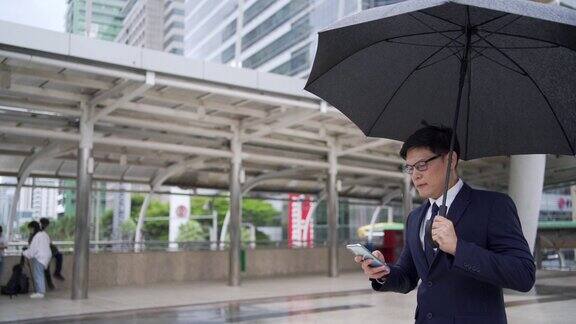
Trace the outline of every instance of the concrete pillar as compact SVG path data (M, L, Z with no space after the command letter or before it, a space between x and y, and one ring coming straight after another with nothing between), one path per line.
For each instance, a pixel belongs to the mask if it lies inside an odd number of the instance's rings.
M404 218L406 219L413 208L413 203L412 198L411 187L412 183L411 182L411 178L409 174L405 174L404 176L403 187L403 198Z
M65 149L54 143L53 143L41 149L37 150L31 155L25 158L19 169L17 179L17 184L13 198L11 208L8 217L5 235L10 242L12 240L14 223L16 219L17 210L20 198L22 188L29 176L35 163L42 159L53 158L64 152Z
M541 249L541 238L537 236L536 238L535 247L535 251L539 251L539 252L534 254L536 255L534 256L536 264L536 268L538 269L542 269L542 263L543 259L542 257L542 253L540 253Z
M387 208L387 222L389 223L393 223L393 207L389 206Z
M329 267L328 271L329 277L334 277L338 276L338 230L339 208L339 204L337 188L337 146L332 142L331 148L328 154L328 158L329 166L327 182L327 209L328 231L328 263Z
M74 248L74 258L72 284L72 299L85 299L88 297L89 265L90 214L91 206L91 187L93 168L92 150L94 125L91 119L93 108L83 103L81 107L83 111L80 123L80 130L81 138L78 152L78 156L76 206L76 217Z
M136 253L142 250L142 232L144 221L146 217L147 210L149 206L154 190L151 190L146 196L143 202L141 209L139 213L139 216L136 228L135 239L135 243L134 247Z
M19 176L17 186L14 193L10 210L10 214L8 216L5 232L5 236L8 242L12 242L14 227L14 223L16 220L17 210L20 198L22 187L26 179Z
M372 243L374 228L377 218L383 206L382 205L378 205L373 212L370 223L370 226L367 238L368 243Z
M231 160L230 179L229 189L230 193L230 236L229 259L229 286L239 286L241 282L240 278L241 270L240 258L241 248L241 235L242 213L242 199L240 177L241 179L241 144L239 136L239 132L235 129L235 136L231 139L230 146L233 156Z
M546 160L546 155L540 154L538 155L516 155L511 157L510 162L509 194L515 203L517 208L523 232L532 252L534 252L541 202Z

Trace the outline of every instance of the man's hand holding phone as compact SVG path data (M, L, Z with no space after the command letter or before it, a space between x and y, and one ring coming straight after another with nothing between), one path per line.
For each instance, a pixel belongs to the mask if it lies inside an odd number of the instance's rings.
M371 259L366 259L361 256L355 256L355 262L360 264L365 274L371 279L382 279L390 273L390 269L388 265L385 264L381 266L377 267L370 266L371 262L375 262ZM372 252L375 257L380 260L384 260L384 257L380 251L376 250Z

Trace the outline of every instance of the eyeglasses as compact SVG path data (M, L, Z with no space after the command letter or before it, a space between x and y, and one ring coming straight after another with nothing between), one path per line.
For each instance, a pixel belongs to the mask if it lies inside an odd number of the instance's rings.
M419 161L412 165L408 164L404 165L403 170L404 172L408 174L412 174L414 170L415 169L421 172L426 171L428 168L428 164L433 160L443 155L439 154L438 154L426 160Z

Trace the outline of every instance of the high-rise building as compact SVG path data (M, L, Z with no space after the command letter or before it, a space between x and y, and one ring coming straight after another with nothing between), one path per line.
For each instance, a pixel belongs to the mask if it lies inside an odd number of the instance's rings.
M124 7L122 14L124 18L122 29L116 38L117 42L123 43L128 45L163 51L179 55L183 55L184 15L184 6L185 0L129 0Z
M0 225L4 226L8 223L8 219L11 209L14 191L14 187L0 186ZM6 177L0 177L0 185L4 185L8 184Z
M58 198L58 217L74 217L76 212L76 195L74 190L70 189L75 187L75 180L67 179L60 181L60 185L61 189Z
M306 77L309 73L316 48L317 32L331 23L343 17L362 10L397 2L400 0L223 0L219 1L200 0L185 2L185 27L184 48L185 56L205 60L269 72L298 77Z
M33 189L30 187L33 183L33 179L28 179L25 183L26 187L21 188L17 210L14 221L15 228L26 222L31 220L34 214L34 200ZM17 183L16 178L12 177L0 177L0 224L7 225L9 216L11 212L15 192L15 188ZM42 195L37 195L37 200L42 201ZM42 207L38 202L38 208Z
M105 209L113 209L112 230L112 240L122 240L121 229L121 224L130 217L131 211L131 194L130 192L132 185L128 183L107 183L107 189L108 189Z
M126 4L122 12L123 19L123 28L116 37L116 41L122 43L133 46L147 48L157 50L163 50L164 37L163 32L164 0L129 0Z
M91 16L90 33L89 37L105 40L114 41L122 28L123 20L122 11L127 0L91 0ZM86 35L86 30L87 2L90 0L67 0L66 25L66 32L75 34Z
M76 181L72 179L67 179L63 180L60 180L60 189L57 198L57 207L56 207L58 218L63 217L75 217L76 213ZM101 217L106 210L107 196L106 186L98 182L93 182L92 198L92 215L94 216Z
M42 217L53 218L57 218L58 190L58 180L38 178L29 178L21 189L17 208L15 216L13 229L17 235L20 226L32 220L37 220ZM0 177L0 225L8 225L8 219L11 212L17 182L15 177Z
M57 218L57 212L56 212L58 201L58 180L54 179L49 179L33 178L32 201L33 218L37 220L41 218Z
M163 46L165 51L170 53L182 55L184 54L184 28L185 0L164 0L164 24L163 28L164 40Z

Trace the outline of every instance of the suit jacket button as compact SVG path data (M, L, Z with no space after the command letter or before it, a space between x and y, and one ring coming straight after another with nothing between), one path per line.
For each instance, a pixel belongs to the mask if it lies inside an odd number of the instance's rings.
M429 320L433 318L433 314L431 313L427 313L426 317L428 318L426 319L430 319Z
M432 281L428 281L427 283L428 287L431 287L433 285Z

